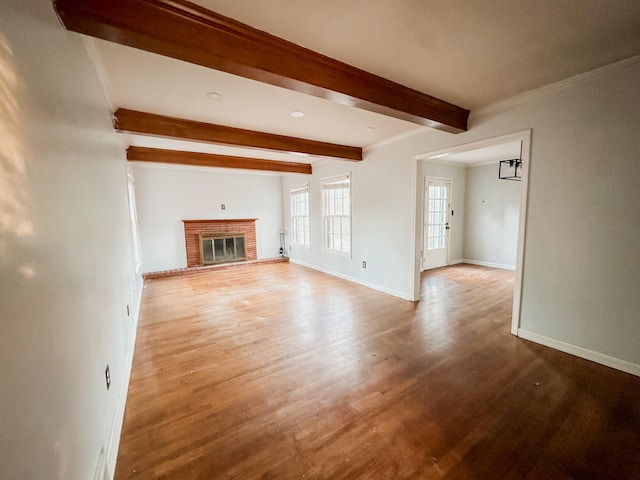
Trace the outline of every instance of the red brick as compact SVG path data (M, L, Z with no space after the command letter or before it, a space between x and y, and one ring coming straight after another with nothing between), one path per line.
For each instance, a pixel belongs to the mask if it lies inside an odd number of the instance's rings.
M223 220L183 220L185 233L185 237L187 260L187 267L197 267L201 266L199 234L223 234L236 233L245 235L245 251L247 260L257 260L257 250L255 226L256 219L225 219Z

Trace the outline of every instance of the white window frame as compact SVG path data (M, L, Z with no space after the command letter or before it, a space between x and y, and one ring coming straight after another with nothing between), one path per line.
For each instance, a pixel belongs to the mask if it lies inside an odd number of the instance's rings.
M309 182L290 186L290 206L291 222L290 226L291 230L291 244L297 247L310 249L310 191ZM297 208L295 204L297 200L301 200L303 204L305 200L298 197L306 195L306 209L302 208L302 212ZM299 224L298 220L302 220L303 228L299 228ZM298 234L299 232L302 232L302 242Z
M135 194L134 176L131 172L127 172L127 187L128 195L129 217L132 241L134 266L136 275L140 274L142 265L141 256L140 240L139 236L137 212Z
M352 177L350 171L343 174L322 179L322 233L323 237L322 242L324 252L340 256L351 258L352 254ZM347 185L347 195L338 198L332 197L330 192L345 189L339 185ZM339 248L336 248L336 235L340 237ZM344 199L348 197L348 207L344 207ZM348 228L344 228L344 219L348 219L347 224ZM345 235L347 238L346 246L344 239Z

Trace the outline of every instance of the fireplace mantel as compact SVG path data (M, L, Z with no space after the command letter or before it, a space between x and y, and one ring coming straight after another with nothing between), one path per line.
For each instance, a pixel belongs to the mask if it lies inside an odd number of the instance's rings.
M187 267L198 267L203 265L201 256L200 239L202 235L244 234L245 240L246 260L257 260L256 234L255 223L258 218L243 218L241 219L191 219L181 220L184 224L186 252L187 260Z
M244 218L242 219L192 219L182 220L183 224L196 223L207 223L211 224L222 223L245 222L255 222L259 218Z

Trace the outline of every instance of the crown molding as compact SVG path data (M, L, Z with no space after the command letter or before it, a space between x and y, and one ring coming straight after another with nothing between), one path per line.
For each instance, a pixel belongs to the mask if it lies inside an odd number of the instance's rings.
M524 103L536 98L547 95L610 72L622 68L632 65L640 61L640 55L634 56L590 71L575 75L566 79L546 85L542 87L505 99L471 111L470 118L474 118L505 109Z
M363 148L363 154L369 153L372 151L388 145L393 144L406 139L417 135L423 133L429 132L431 130L428 128L422 127L418 127L411 130L380 141L368 146Z
M108 75L103 56L97 46L95 39L83 35L81 38L86 51L96 70L103 93L110 107L111 111L114 111L115 107L113 100L113 88Z

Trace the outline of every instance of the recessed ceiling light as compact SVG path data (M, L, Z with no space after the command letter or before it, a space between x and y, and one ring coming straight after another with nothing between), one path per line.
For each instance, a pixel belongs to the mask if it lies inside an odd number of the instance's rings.
M304 116L304 113L300 111L295 111L291 113L291 116L295 118L300 118Z
M222 95L219 93L218 92L210 91L211 92L207 92L206 95L209 99L216 100L220 99Z

